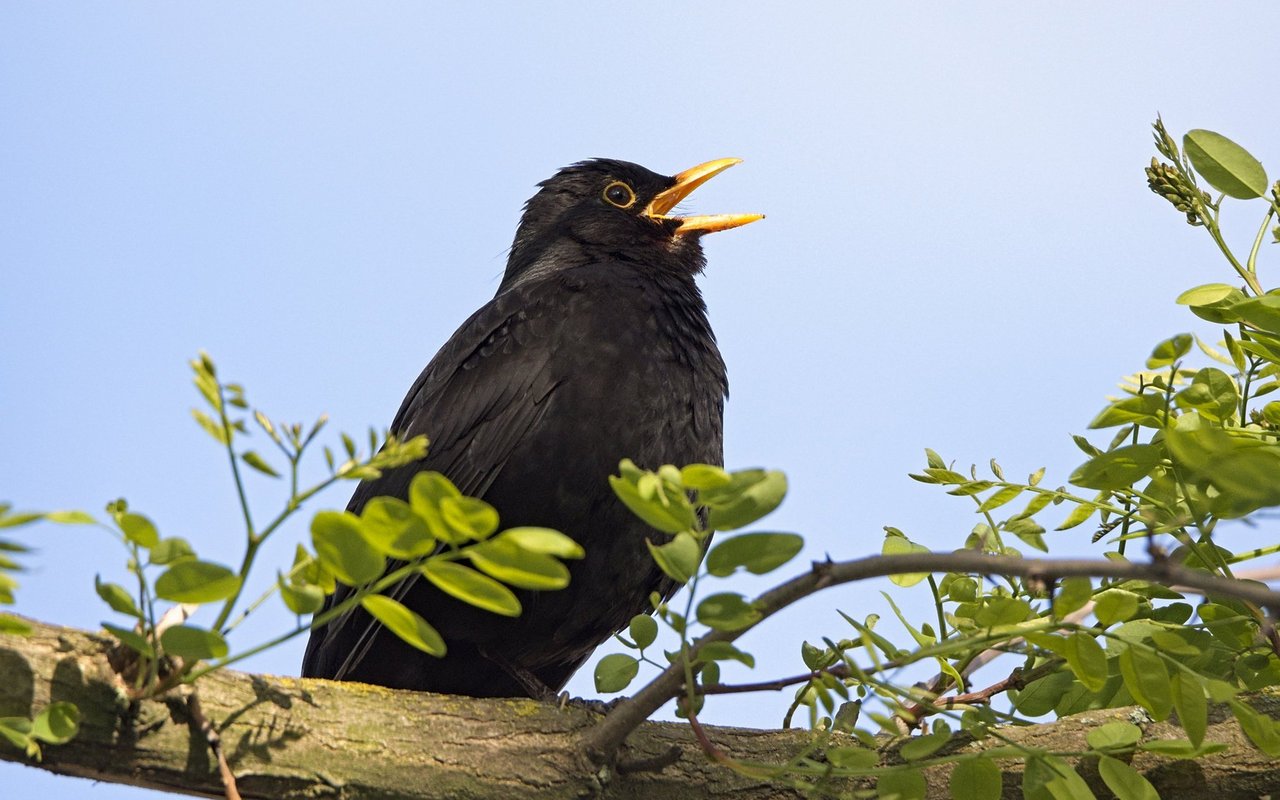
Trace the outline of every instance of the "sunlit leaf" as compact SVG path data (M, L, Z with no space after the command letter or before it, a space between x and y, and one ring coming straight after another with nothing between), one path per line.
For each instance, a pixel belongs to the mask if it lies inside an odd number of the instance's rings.
M427 560L420 571L433 584L446 593L476 607L504 616L515 617L521 613L521 604L513 592L501 583L467 566L437 558Z
M739 529L756 521L774 510L783 500L787 491L787 480L785 474L778 471L744 470L731 473L731 483L726 486L702 492L698 498L710 508L708 525L711 529L723 531Z
M1107 786L1115 795L1118 800L1160 800L1160 795L1145 777L1131 766L1114 758L1103 756L1099 760L1098 767L1100 775Z
M254 451L250 450L241 454L241 459L249 466L257 471L272 477L280 477L280 473L273 468L261 455Z
M465 552L476 567L492 577L517 588L544 590L560 589L568 585L570 577L566 566L551 556L521 549L514 541L495 538L468 547Z
M1126 488L1147 476L1164 457L1163 449L1157 445L1147 444L1138 444L1118 448L1095 457L1079 467L1070 476L1069 481L1075 485L1098 490L1109 490Z
M594 679L596 690L603 693L613 693L621 691L628 686L638 673L640 663L634 658L625 654L615 653L604 656L597 664L594 671Z
M358 518L348 512L322 511L316 514L311 523L312 543L321 564L346 584L356 586L372 581L382 574L385 567L385 559L364 537Z
M241 577L221 564L187 559L174 564L156 579L154 586L157 597L183 603L205 603L224 600L237 592L241 583Z
M136 605L131 595L120 585L113 583L101 583L99 576L95 576L95 589L100 598L104 600L113 610L133 617L140 620L143 615Z
M437 542L431 535L424 519L406 502L397 498L382 496L370 499L361 511L359 528L365 540L382 554L402 560L410 560L431 552L436 546Z
M645 614L637 614L631 620L628 627L629 634L636 647L642 650L651 645L656 639L658 632L658 625L652 616Z
M698 621L707 626L717 630L734 631L748 627L761 619L761 614L741 595L734 593L718 593L709 596L700 601L696 610Z
M729 537L716 544L708 553L706 561L707 571L711 574L720 577L728 576L741 567L754 574L764 574L788 562L802 549L804 542L803 537L790 533L745 533Z
M228 644L218 632L187 625L176 625L166 629L161 633L160 642L166 653L189 660L198 660L224 657L228 652Z
M1002 794L1002 772L991 759L979 757L960 761L956 763L950 778L949 785L952 800L999 800Z
M155 545L159 540L159 535L154 525L149 519L142 515L134 513L124 513L118 517L118 522L126 538L131 542L145 548L149 548Z
M75 704L64 701L59 701L50 704L33 718L30 733L31 737L50 744L62 744L68 742L79 732L81 713Z
M445 642L436 630L419 615L392 598L376 594L370 594L361 599L361 606L371 615L410 646L437 657L443 657L447 651Z
M661 545L655 545L646 539L646 544L652 557L664 574L682 584L687 582L697 570L701 554L701 547L690 533L678 533L670 541Z
M1267 175L1262 165L1248 151L1225 136L1209 130L1196 129L1185 133L1183 141L1183 147L1195 170L1213 187L1226 195L1240 199L1251 199L1264 196L1268 189Z
M548 555L563 559L581 559L586 554L580 544L567 535L553 529L538 527L515 527L502 531L495 539L499 541L506 540L511 542L521 549L530 552Z

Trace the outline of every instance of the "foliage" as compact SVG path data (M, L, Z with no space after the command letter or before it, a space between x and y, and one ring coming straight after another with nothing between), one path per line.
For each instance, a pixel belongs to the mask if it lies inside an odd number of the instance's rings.
M1200 598L1151 577L1036 579L965 572L894 574L898 588L927 590L937 613L929 620L911 621L887 594L886 603L907 635L902 643L889 638L877 615L842 615L848 628L818 643L800 642L798 675L749 685L725 685L719 667L730 661L754 668L755 657L731 641L783 606L727 588L738 573L771 574L792 562L805 543L797 533L747 530L783 502L788 484L782 472L700 464L642 469L626 459L610 482L619 499L655 530L647 545L658 568L687 590L675 604L655 592L652 615L638 614L618 639L635 654L607 654L593 670L599 692L623 692L648 667L680 675L677 707L711 757L730 768L819 796L833 792L836 778L868 778L865 796L923 797L925 767L951 763L954 798L999 797L1002 759L1024 759L1022 787L1027 797L1094 797L1071 760L1092 760L1109 791L1122 798L1152 798L1156 791L1126 760L1136 749L1176 758L1198 758L1223 747L1205 740L1211 702L1227 708L1259 751L1280 757L1280 725L1248 704L1244 693L1280 684L1280 639L1263 609L1227 593ZM582 558L582 547L562 533L540 528L501 529L498 511L431 471L415 476L407 499L375 498L359 514L321 510L310 519L310 549L302 546L268 591L242 608L240 599L262 545L313 496L339 481L364 479L422 459L428 442L369 434L366 450L345 434L321 449L329 476L300 488L300 464L327 422L284 425L249 407L241 385L221 382L211 359L203 354L190 365L205 405L192 416L226 453L244 516L244 553L238 569L200 558L191 542L162 535L155 523L120 499L108 504L103 519L83 512L19 513L0 505L0 529L42 520L98 527L116 538L127 553L125 584L95 577L96 592L116 616L102 625L133 658L125 673L134 696L157 695L361 607L412 646L442 656L448 645L428 621L383 592L418 573L443 591L494 614L516 616L522 609L513 588L557 590L570 580L564 560ZM1158 120L1148 185L1215 241L1243 285L1210 282L1177 297L1199 318L1225 327L1216 345L1185 332L1163 340L1089 426L1115 432L1103 445L1073 437L1087 459L1060 485L1045 484L1046 469L1012 480L993 458L985 470L960 470L932 450L915 479L972 502L979 521L956 544L979 553L1018 557L1024 548L1047 552L1058 534L1092 522L1107 558L1140 566L1173 563L1229 579L1240 578L1242 564L1280 552L1280 542L1242 552L1229 546L1235 526L1280 503L1280 401L1266 399L1280 384L1280 289L1263 291L1256 264L1267 230L1280 242L1280 191L1253 156L1219 133L1191 130L1178 146ZM784 726L800 715L813 733L810 744L785 764L750 764L727 757L703 736L696 716L715 695L794 686ZM1138 704L1153 721L1176 715L1186 739L1145 741L1139 724L1115 721L1094 730L1080 753L1029 749L1002 736L1002 726L1030 724L1039 717ZM59 702L30 718L0 718L0 737L34 756L76 734L78 711ZM1225 196L1268 203L1261 227L1243 260L1229 247L1218 223ZM232 635L242 620L276 595L297 621L278 636L243 646ZM288 486L283 506L266 526L257 526L245 493L245 469ZM12 604L22 545L0 537L0 604ZM1019 661L1005 679L981 688L971 685L972 672L997 654ZM900 557L929 551L897 528L887 528L881 553ZM244 446L250 418L284 462ZM979 753L959 752L953 732L994 743ZM912 666L937 672L931 681L908 686L901 676ZM0 613L0 633L22 635L26 624ZM199 606L211 606L212 623L191 622ZM325 608L340 582L354 591ZM884 759L884 735L890 736L892 759ZM162 600L178 605L161 615Z
M747 774L771 777L819 795L838 776L877 776L880 796L923 797L922 767L955 761L951 794L957 798L999 797L998 756L1026 759L1022 788L1028 797L1094 797L1066 757L1096 757L1103 782L1120 798L1156 797L1153 787L1123 759L1136 748L1178 757L1199 757L1224 747L1204 741L1210 703L1226 704L1251 742L1268 756L1280 757L1280 725L1242 700L1242 693L1280 684L1280 642L1264 610L1228 595L1193 598L1154 579L1040 581L960 572L894 576L898 586L928 585L937 618L916 623L906 618L889 595L884 598L910 639L903 645L887 637L875 613L859 619L842 613L851 631L800 647L801 675L739 687L720 684L718 663L731 659L753 667L753 656L724 641L698 650L694 622L712 631L739 630L758 622L760 602L729 591L700 596L708 581L743 567L758 574L777 568L797 553L803 541L793 534L740 533L719 542L703 557L698 548L714 530L735 530L759 518L780 500L786 482L778 472L725 473L703 466L642 472L626 461L613 486L637 515L675 538L650 550L665 573L689 586L682 614L654 597L655 609L680 642L665 658L686 671L679 712L694 716L710 694L797 686L784 725L802 708L815 735L810 750L781 766L719 760ZM959 471L932 450L916 479L972 501L980 520L962 541L965 550L1019 557L1022 547L1047 552L1053 535L1093 521L1108 559L1168 561L1232 579L1244 563L1280 552L1280 543L1240 552L1229 547L1231 523L1280 504L1280 402L1264 398L1280 386L1280 289L1263 292L1255 267L1264 236L1280 211L1280 182L1269 188L1263 166L1235 142L1206 130L1188 132L1181 152L1159 119L1154 126L1157 151L1173 163L1151 162L1149 186L1210 235L1245 285L1209 284L1186 291L1177 299L1204 320L1228 325L1216 347L1187 332L1163 340L1089 427L1116 431L1104 446L1073 437L1087 458L1061 486L1044 485L1045 469L1012 481L993 458L987 470ZM1029 725L1035 718L1137 704L1155 721L1176 714L1186 740L1142 742L1139 727L1117 722L1094 731L1086 753L1052 753L1000 744L979 755L948 754L952 730L1001 741L1000 725ZM623 642L640 656L608 655L595 672L599 691L622 691L643 663L665 668L651 653L659 632L638 617ZM1201 183L1234 198L1268 200L1261 228L1244 260L1229 248L1218 224L1222 200L1201 189ZM1020 660L1008 678L982 690L970 685L969 675L998 651ZM897 529L887 528L884 555L928 552ZM931 663L937 674L928 684L908 686L894 680L904 667ZM875 733L897 738L903 766L884 770ZM730 487L758 500L743 517L722 512ZM850 731L866 748L827 746L832 731Z
M300 464L328 420L323 416L311 426L277 424L259 410L250 411L241 385L219 381L213 361L205 353L191 363L195 385L207 407L191 411L195 420L227 453L245 524L244 553L238 569L202 559L187 539L162 536L155 523L120 499L107 504L105 520L81 511L11 514L5 506L0 527L40 521L95 526L112 534L126 551L130 587L95 576L96 594L123 620L103 621L103 628L132 654L126 673L135 697L152 696L281 643L360 606L407 643L441 657L448 646L427 620L382 592L416 572L458 599L496 613L515 617L522 609L510 586L554 590L567 585L568 572L561 560L582 557L578 544L557 531L525 527L500 531L498 512L481 500L464 496L446 477L434 472L419 472L411 483L408 500L375 497L359 515L322 509L310 520L311 551L299 544L293 562L266 592L235 614L262 545L311 498L339 481L375 478L383 471L421 460L428 450L425 436L403 441L370 430L365 453L350 436L340 433L340 455L328 445L321 448L329 475L312 486L300 486ZM284 632L264 642L233 649L232 633L245 618L275 596L298 620ZM243 467L288 485L283 506L266 526L257 526L246 496ZM53 743L69 738L66 724L50 725L47 710L33 720L0 719L0 732L35 755L38 741ZM249 435L248 416L284 458L283 469L239 442ZM212 623L200 625L188 621L202 604L217 609ZM340 582L354 590L341 601L322 608ZM12 579L0 572L0 600L11 601ZM11 632L21 633L25 625L15 617L0 617ZM18 544L0 541L3 551L23 552ZM167 613L157 612L162 601L179 604ZM17 565L3 558L0 569L12 571ZM75 717L62 708L59 720Z

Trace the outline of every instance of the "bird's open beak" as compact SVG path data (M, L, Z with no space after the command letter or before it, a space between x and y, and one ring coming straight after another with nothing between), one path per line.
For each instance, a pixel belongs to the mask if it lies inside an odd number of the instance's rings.
M684 171L675 176L675 184L654 197L642 213L656 220L678 220L680 225L675 234L682 235L695 232L706 233L735 228L764 218L763 214L733 214L703 215L682 217L668 216L668 212L697 188L716 175L741 161L736 158L724 158L707 162Z

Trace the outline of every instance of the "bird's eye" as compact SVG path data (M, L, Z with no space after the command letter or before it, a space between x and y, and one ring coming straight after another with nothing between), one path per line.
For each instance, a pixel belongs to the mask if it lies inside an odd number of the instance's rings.
M636 200L635 192L626 184L620 181L614 181L607 185L603 193L604 199L610 204L620 208L626 209L633 205Z

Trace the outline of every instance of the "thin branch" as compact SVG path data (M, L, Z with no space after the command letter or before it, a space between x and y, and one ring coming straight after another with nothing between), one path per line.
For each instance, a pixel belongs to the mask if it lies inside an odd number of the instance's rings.
M763 620L806 597L834 585L890 575L941 572L956 572L1036 578L1045 581L1076 576L1147 580L1164 585L1182 585L1200 593L1235 597L1266 609L1273 617L1280 612L1280 593L1261 585L1222 577L1172 564L1165 560L1147 564L1091 559L1048 560L989 555L968 551L948 553L916 553L888 556L875 556L844 562L813 562L811 570L761 594L753 604ZM674 663L632 697L619 704L601 723L582 736L581 745L584 755L597 764L609 763L631 730L682 690L685 680L683 663ZM697 639L689 648L688 658L696 660L702 647L713 642L732 642L755 627L759 621L736 631L713 631Z

